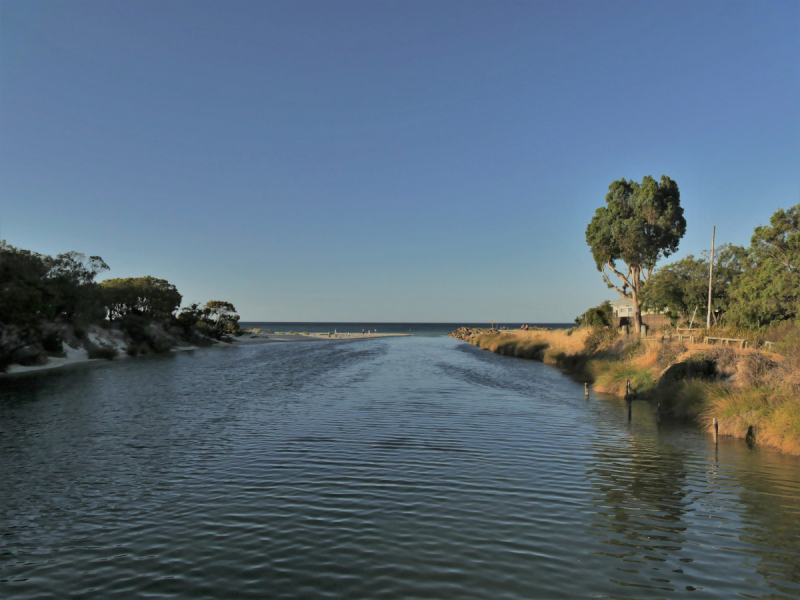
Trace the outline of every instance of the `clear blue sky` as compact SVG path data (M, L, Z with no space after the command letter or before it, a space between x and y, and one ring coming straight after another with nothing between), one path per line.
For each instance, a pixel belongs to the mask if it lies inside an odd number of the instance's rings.
M100 255L111 265L110 277L153 275L175 283L187 301L232 300L245 320L566 321L613 294L596 271L583 235L612 180L666 174L678 182L689 227L678 257L707 248L715 224L718 242L747 243L755 225L767 222L774 209L800 203L800 2L455 2L122 2L48 2L5 0L0 5L0 236L15 245L51 254L71 250Z

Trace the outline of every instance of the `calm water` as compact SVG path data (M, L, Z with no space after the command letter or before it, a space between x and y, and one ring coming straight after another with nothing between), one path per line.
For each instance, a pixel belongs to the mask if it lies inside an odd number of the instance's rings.
M56 373L0 380L0 598L546 598L569 597L642 598L701 597L783 598L800 596L800 471L798 459L747 448L743 442L722 439L718 447L692 427L657 425L651 407L636 403L629 425L623 401L583 396L583 386L540 363L495 356L447 337L417 337L208 349L164 357L98 364Z
M332 332L336 330L340 332L359 332L363 329L387 333L436 336L445 335L462 326L485 328L491 327L492 323L396 323L354 322L242 322L241 327L246 328L259 328L284 332L288 331L318 333ZM556 328L567 328L574 327L575 323L536 323L530 322L529 325ZM495 323L495 328L500 326L510 329L518 329L523 323Z

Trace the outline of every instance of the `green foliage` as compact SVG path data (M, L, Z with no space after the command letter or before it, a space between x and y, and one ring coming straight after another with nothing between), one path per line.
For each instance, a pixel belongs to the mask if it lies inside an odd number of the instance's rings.
M165 280L155 278L151 276L146 277L109 279L100 283L109 320L119 320L128 315L136 315L161 320L169 319L178 308L182 298L176 287Z
M605 369L598 375L595 386L599 389L604 389L607 391L616 391L618 394L624 387L626 382L630 380L632 389L636 393L640 393L645 392L653 388L656 382L651 369L646 367L642 367L630 362L624 361L614 361L605 365Z
M49 268L46 262L47 257L27 250L18 249L8 244L4 240L0 242L0 323L2 327L2 342L4 352L8 353L22 347L31 340L41 336L41 321L52 316L47 300L47 294L44 282Z
M606 199L607 206L598 208L586 231L586 239L597 266L609 287L616 290L622 297L630 297L634 304L636 330L639 330L641 315L639 294L647 283L658 260L675 252L686 228L686 223L680 203L680 194L677 184L663 174L659 183L650 176L644 177L641 183L622 179L611 183ZM619 285L612 284L606 269L621 280ZM626 267L618 267L618 261L622 261Z
M94 279L103 270L108 268L99 256L88 257L76 252L70 252L53 257L14 247L4 241L0 241L0 362L9 363L16 354L32 344L41 342L45 336L42 326L44 322L84 323L93 321L103 314L102 305ZM29 360L19 353L18 360Z
M769 226L756 227L747 254L744 271L733 283L730 293L731 303L725 320L731 324L754 328L763 328L776 321L797 319L800 314L800 203L787 210L779 209L772 215Z
M586 326L599 328L606 327L611 327L613 324L613 310L610 301L606 300L596 307L588 309L584 314L575 318L575 323L579 326Z
M118 352L116 348L92 344L87 344L88 357L91 359L101 359L112 360L118 356Z
M182 309L177 317L177 321L185 330L193 329L205 336L215 339L219 339L227 335L241 335L241 330L239 323L240 318L233 304L223 301L209 301L202 307L196 303Z
M697 307L695 322L706 322L708 294L709 260L708 256L698 258L690 255L682 259L664 266L653 274L643 292L642 308L658 311L664 311L675 320L682 318L688 321ZM742 273L746 252L744 248L727 244L720 246L715 254L714 283L712 290L712 310L723 313L728 310L730 288L735 278Z
M56 332L50 332L42 337L41 343L44 350L49 353L61 352L63 349L63 341L61 336Z

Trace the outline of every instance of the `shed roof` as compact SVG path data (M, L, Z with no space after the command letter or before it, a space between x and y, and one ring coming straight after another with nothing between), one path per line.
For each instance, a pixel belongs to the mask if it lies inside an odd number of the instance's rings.
M633 303L631 299L627 298L619 298L610 303L612 307L616 308L627 307L632 307Z

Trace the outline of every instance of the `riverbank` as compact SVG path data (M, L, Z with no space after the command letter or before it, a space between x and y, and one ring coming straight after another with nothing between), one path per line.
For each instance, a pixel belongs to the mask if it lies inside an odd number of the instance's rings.
M7 365L5 373L0 372L0 377L57 369L84 363L134 358L137 354L129 344L125 337L115 330L91 327L83 339L71 338L69 342L62 342L61 349L50 353L41 359L45 362L30 365L14 364ZM202 346L188 343L177 338L167 338L170 345L161 352L181 352L214 347L225 347L273 343L291 343L298 342L321 343L326 341L365 340L389 337L405 337L409 334L371 334L331 335L315 333L244 331L240 336L224 338L220 340L205 339L206 344Z
M794 455L800 455L800 371L797 358L759 350L689 344L657 338L641 339L630 336L621 336L612 330L574 329L500 332L496 330L463 328L451 332L451 336L497 354L542 361L558 367L580 380L591 384L596 392L625 396L627 381L631 382L633 399L657 403L665 417L697 422L706 432L711 432L715 418L719 425L719 434L747 440Z

